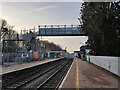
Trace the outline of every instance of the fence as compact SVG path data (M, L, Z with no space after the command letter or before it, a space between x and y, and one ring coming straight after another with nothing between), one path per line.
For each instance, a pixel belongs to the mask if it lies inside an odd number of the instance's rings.
M3 66L8 66L16 64L19 64L25 62L31 62L29 61L33 60L33 54L29 52L25 53L2 53L2 62Z
M120 76L120 57L116 57L104 56L90 56L90 59L91 63L92 63L105 69L119 76ZM88 57L87 55L87 59L88 61Z

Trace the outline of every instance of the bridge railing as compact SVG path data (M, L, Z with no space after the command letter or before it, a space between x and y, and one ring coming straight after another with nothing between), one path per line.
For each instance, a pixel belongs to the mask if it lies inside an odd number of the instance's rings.
M67 27L65 28L72 27L82 27L79 25L40 25L37 27L42 28L64 28Z

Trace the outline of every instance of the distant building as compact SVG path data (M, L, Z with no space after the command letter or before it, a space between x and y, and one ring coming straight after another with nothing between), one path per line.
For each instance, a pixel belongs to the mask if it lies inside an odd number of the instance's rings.
M74 56L80 58L80 51L74 51Z
M46 55L48 59L49 58L58 58L66 55L66 52L64 51L47 51Z
M86 60L86 49L85 45L82 45L80 48L80 57L82 60Z

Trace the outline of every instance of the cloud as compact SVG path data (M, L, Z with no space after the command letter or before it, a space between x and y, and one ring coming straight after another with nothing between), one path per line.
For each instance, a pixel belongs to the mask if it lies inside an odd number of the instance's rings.
M83 2L83 0L2 0L2 2ZM90 1L96 1L96 0L90 0ZM101 1L101 0L97 0L97 1ZM87 0L84 1L87 1ZM110 0L107 0L110 1ZM88 0L89 1L89 0ZM114 0L113 1L114 1Z
M25 12L25 14L36 12L42 10L53 8L59 7L56 5L52 5L54 6L47 6L38 8Z

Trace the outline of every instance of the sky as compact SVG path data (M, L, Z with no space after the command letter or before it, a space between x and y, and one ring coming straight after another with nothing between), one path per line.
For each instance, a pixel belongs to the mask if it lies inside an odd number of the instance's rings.
M79 12L80 14L80 8L82 3L80 2L5 2L3 3L2 4L2 13L0 13L1 18L6 20L10 25L15 26L14 29L18 32L20 32L21 29L30 29L34 27L35 25L37 31L38 29L38 25L79 25L78 17L80 17ZM87 39L87 37L79 36L64 37L60 36L61 37L43 37L43 40L50 40L48 41L53 42L59 45L64 49L66 47L69 52L77 51L81 45L81 43L84 44L84 43Z

